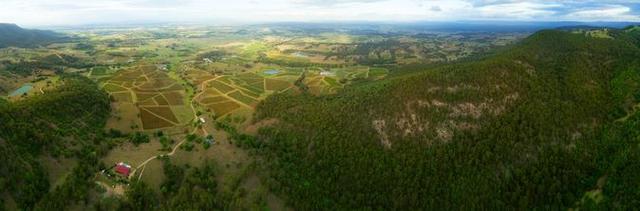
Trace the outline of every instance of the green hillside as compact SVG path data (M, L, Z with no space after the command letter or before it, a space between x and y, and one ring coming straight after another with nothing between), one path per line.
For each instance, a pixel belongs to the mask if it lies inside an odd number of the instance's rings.
M4 101L0 102L0 156L0 186L2 196L9 196L19 209L30 209L36 206L49 209L63 209L66 204L85 198L89 187L93 184L92 178L93 172L97 171L97 156L106 152L107 143L101 135L102 129L109 114L110 109L108 95L99 89L95 83L81 76L66 75L61 78L63 85L43 95L37 95L24 100L12 103ZM48 156L63 158L73 158L79 161L72 174L65 179L63 184L49 193L51 185L47 179L48 174L40 159ZM0 205L2 205L7 197L0 197Z
M0 48L11 47L19 47L30 48L49 43L63 38L63 36L54 32L43 30L34 30L24 29L14 24L0 23Z
M285 194L294 207L300 209L466 209L517 208L560 209L589 206L623 209L635 208L640 202L639 180L634 178L640 171L636 162L640 154L637 123L640 115L634 114L633 106L640 101L640 55L638 35L631 30L611 31L612 39L595 38L576 33L557 31L540 31L514 47L489 58L474 62L445 66L413 74L403 75L384 81L361 84L349 87L335 95L323 96L280 94L269 97L257 107L256 121L277 118L278 123L261 129L256 140L243 140L258 149L266 157L273 180L270 185L275 190Z

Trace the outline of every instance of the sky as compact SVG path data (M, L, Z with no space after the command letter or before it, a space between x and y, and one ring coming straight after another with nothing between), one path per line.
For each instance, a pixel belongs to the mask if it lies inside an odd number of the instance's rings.
M456 21L475 20L508 21L640 21L640 0L529 0L525 1L507 0L0 0L0 23L14 23L27 26L55 26L96 24L179 23L183 22L221 24L230 23L301 22L346 21L391 21L395 22L428 21Z

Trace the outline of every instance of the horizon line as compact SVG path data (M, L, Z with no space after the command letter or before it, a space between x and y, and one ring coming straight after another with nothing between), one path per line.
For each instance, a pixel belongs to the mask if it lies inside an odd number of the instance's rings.
M466 20L316 20L294 21L151 21L113 22L73 24L24 24L9 22L0 22L0 24L14 24L21 27L38 29L39 28L71 28L94 27L112 27L160 25L181 25L204 26L247 26L266 25L289 24L377 24L381 25L390 24L441 24L454 23L497 24L515 24L519 23L532 24L631 24L640 24L640 21L588 21L560 20L494 20L472 19Z

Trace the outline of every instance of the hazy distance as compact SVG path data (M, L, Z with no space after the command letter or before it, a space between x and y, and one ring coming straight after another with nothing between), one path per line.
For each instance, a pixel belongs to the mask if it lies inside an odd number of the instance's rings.
M635 22L640 20L640 1L636 0L618 1L619 0L603 1L588 0L584 1L565 1L557 0L549 1L533 0L525 1L503 0L297 0L236 0L232 1L210 0L62 0L55 1L40 0L3 0L0 9L0 22L13 23L31 27L99 24L188 23L229 24L279 22L287 21L302 22L347 21L382 21L401 22L424 21L581 21L589 22L598 21L614 21Z

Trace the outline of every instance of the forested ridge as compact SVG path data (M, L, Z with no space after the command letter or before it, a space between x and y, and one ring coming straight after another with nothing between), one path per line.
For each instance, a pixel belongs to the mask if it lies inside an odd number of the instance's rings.
M72 202L76 202L86 197L89 188L92 183L91 177L98 167L98 156L105 153L108 147L102 135L102 129L110 112L110 107L108 95L97 87L95 83L85 77L76 75L62 75L61 80L62 85L41 95L37 95L15 102L0 102L0 156L0 189L2 193L10 195L19 209L63 209ZM47 178L47 173L39 158L46 156L74 158L80 161L73 171L66 179L64 183L49 192L51 185Z
M14 24L0 23L0 48L3 48L11 46L16 47L31 48L46 44L51 43L55 41L60 41L64 39L62 35L51 31L41 30L34 30L24 29Z
M640 100L640 40L635 27L610 32L611 38L594 38L581 33L551 30L537 32L512 48L480 61L450 65L411 74L402 74L389 80L353 85L335 95L324 96L277 94L259 104L254 121L277 119L277 123L260 129L256 140L250 144L265 156L272 176L271 189L286 195L291 206L302 210L315 209L516 209L520 208L561 209L577 207L628 209L636 207L640 204L640 180L636 176L640 171L637 160L640 153L638 121L640 117L633 108Z

